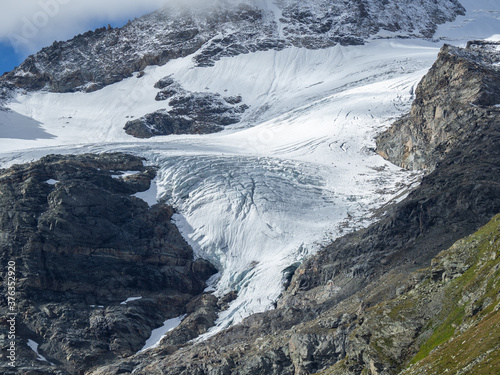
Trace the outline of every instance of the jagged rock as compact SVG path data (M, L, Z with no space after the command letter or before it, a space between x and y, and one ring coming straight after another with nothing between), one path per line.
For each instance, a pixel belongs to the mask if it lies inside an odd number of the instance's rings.
M153 329L161 325L164 320L186 313L186 307L194 297L203 292L206 279L217 271L208 262L200 259L193 262L193 253L171 221L173 209L163 204L150 205L133 195L148 189L155 174L154 168L144 166L141 158L123 154L48 156L36 162L25 165L16 165L0 172L0 232L1 264L7 268L8 262L16 262L16 278L18 368L36 361L36 355L25 345L28 339L38 342L41 353L57 366L51 366L47 361L44 372L75 374L99 363L134 354L141 348ZM7 316L7 299L2 298L0 305L1 316ZM3 360L3 373L11 373ZM125 303L129 297L143 297ZM3 278L2 289L8 286ZM134 171L131 175L121 171Z
M500 283L498 276L499 263L497 256L500 250L500 216L498 215L479 231L469 237L459 241L433 259L431 267L418 272L425 275L412 289L397 298L378 305L363 314L359 321L359 327L355 329L351 335L345 365L349 368L362 368L361 363L376 367L378 374L438 374L464 369L468 367L470 372L481 373L487 368L493 372L498 371L498 364L487 364L500 350L498 343L494 343L500 335L498 328L486 331L474 328L490 324L500 318L499 312L492 308L498 303ZM458 268L462 271L451 278L434 280L432 275L438 270L454 271ZM331 375L347 373L338 366L334 366L330 371L324 372ZM403 370L412 358L415 365ZM476 350L484 355L478 357ZM471 348L479 344L482 348ZM434 348L438 353L430 354Z
M178 89L174 88L167 88L169 89L165 89L159 92L158 93L155 98L156 101L162 101L167 100L171 98L179 92Z
M124 128L126 133L137 138L149 138L160 135L199 133L197 134L212 133L220 130L220 128L212 126L205 128L198 126L193 119L171 115L165 111L158 111L138 119L127 122Z
M162 65L172 59L189 55L198 50L210 34L201 35L191 15L182 12L165 9L135 20L120 28L110 29L99 29L87 32L65 42L57 42L25 60L17 69L1 77L2 82L8 82L23 89L36 90L45 88L53 92L93 91L126 78L150 65Z
M169 76L168 76L161 79L157 82L155 83L154 87L159 89L163 89L175 83L175 80Z
M416 98L412 105L411 113L395 123L393 127L377 138L377 152L392 162L408 169L427 169L431 172L449 151L456 149L457 145L479 134L487 137L490 129L500 122L500 109L494 105L500 104L500 69L497 63L500 61L500 43L488 42L469 42L466 49L445 45L440 52L436 62L419 84L416 91Z
M409 0L396 2L386 1L353 0L348 2L338 2L334 3L325 1L308 2L293 0L279 0L278 4L282 7L282 19L285 35L293 40L294 45L309 48L322 48L326 46L338 44L349 45L361 44L368 36L376 34L383 29L405 35L430 38L436 30L436 25L450 20L451 14L464 14L464 10L458 1L441 2L438 8L429 3L421 3L417 5ZM428 14L425 20L420 18L422 10Z
M226 97L224 99L225 101L230 104L238 104L242 102L242 97L240 95L236 95L238 96Z
M239 116L249 107L245 105L235 106L228 103L218 94L204 93L189 93L189 94L177 96L170 100L169 105L174 109L169 112L181 116L188 116L193 117L198 123L208 123L225 126L239 122Z
M268 38L255 41L250 41L250 35L245 35L241 36L237 35L232 35L224 38L214 38L206 45L194 56L194 60L198 66L206 67L213 66L215 61L219 60L222 57L230 57L253 52L270 50L271 49L279 51L290 45L283 40ZM275 30L271 30L270 35L275 34ZM263 18L262 14L259 13L258 18Z
M156 101L161 101L169 99L178 94L183 94L186 92L174 79L169 76L162 79L155 83L154 87L161 89L155 98Z
M225 126L237 123L241 120L241 114L245 112L248 108L245 104L235 105L241 102L241 97L233 103L228 102L220 94L204 93L191 93L184 90L177 84L172 82L157 95L156 100L164 100L170 97L169 106L173 109L169 110L161 110L145 116L141 118L127 122L124 128L126 133L138 138L149 138L154 136L176 134L206 134L221 131ZM160 84L162 87L165 83Z

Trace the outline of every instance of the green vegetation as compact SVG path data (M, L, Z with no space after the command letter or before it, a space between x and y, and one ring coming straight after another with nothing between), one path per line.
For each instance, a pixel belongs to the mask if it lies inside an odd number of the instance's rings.
M500 215L497 215L485 226L475 233L457 242L447 250L440 253L434 260L430 268L419 271L421 281L397 298L382 302L366 310L358 327L351 335L367 338L367 347L358 341L357 352L365 351L365 358L373 359L373 363L383 364L385 372L408 375L475 374L500 374ZM347 357L319 374L328 375L353 373L357 360L351 362ZM361 374L372 374L371 364L364 363L363 368Z
M417 355L412 359L411 364L415 363L424 358L434 349L438 346L452 337L455 332L455 328L454 327L462 321L464 314L463 308L456 308L453 312L449 314L445 322L440 325L435 329L433 334L429 340L423 344Z
M348 373L348 368L346 364L347 360L347 358L344 359L338 362L333 366L321 372L314 374L317 375L332 375L342 373Z
M417 301L415 300L415 296L413 296L403 299L399 299L391 302L395 304L387 314L392 320L396 320L403 321L408 319L408 314L414 310L417 305Z
M441 374L445 372L454 373L461 370L468 374L498 374L500 369L500 315L498 311L490 314L475 325L464 332L454 337L443 344L412 367L408 373L412 374L415 373L421 374L423 370L426 374Z
M411 362L411 368L404 373L440 374L445 372L454 373L461 370L465 373L484 374L500 374L500 255L500 215L496 215L486 226L440 255L439 262L449 258L464 256L471 267L462 275L447 284L444 291L445 298L442 311L430 324L435 324L432 335L422 346Z

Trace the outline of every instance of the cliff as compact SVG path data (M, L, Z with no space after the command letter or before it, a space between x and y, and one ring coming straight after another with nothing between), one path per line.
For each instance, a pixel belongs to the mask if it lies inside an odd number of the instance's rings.
M62 156L47 156L36 162L0 170L0 263L5 270L14 262L15 293L14 310L9 310L7 273L2 273L0 310L2 317L7 317L9 312L16 312L17 370L38 368L40 372L75 373L100 363L133 354L141 349L155 327L161 326L165 318L174 318L186 313L187 306L206 288L205 280L217 270L201 258L193 262L193 253L171 221L174 210L160 203L152 206L134 194L149 190L156 172L153 168L144 166L141 158L118 153L98 155ZM52 363L39 361L27 345L28 340L39 343L39 351ZM6 339L9 326L5 318L0 323L0 333ZM2 360L2 373L19 373L9 368L7 360ZM9 341L2 339L2 354L5 358Z
M440 52L437 60L428 73L419 84L415 92L416 96L409 114L398 121L386 132L377 138L377 152L385 158L396 164L408 169L427 169L431 172L442 159L452 150L456 150L458 146L479 135L485 137L489 135L490 129L494 129L499 119L500 89L500 43L476 41L469 42L466 49L445 45Z

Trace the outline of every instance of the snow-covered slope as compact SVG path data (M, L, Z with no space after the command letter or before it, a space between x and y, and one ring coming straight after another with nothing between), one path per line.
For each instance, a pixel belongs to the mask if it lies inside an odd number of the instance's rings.
M199 257L210 259L220 270L219 278L212 280L215 293L219 296L236 289L239 296L221 316L216 329L220 329L252 313L271 308L282 290L285 269L317 250L318 246L373 220L373 214L389 202L404 197L418 176L394 167L373 152L375 135L389 126L394 119L409 110L415 86L434 61L442 43L410 39L373 39L364 46L336 46L320 49L291 47L222 57L211 66L200 67L192 55L171 60L164 65L147 67L141 79L133 76L90 93L79 92L62 94L43 91L28 92L18 91L8 105L9 111L0 111L1 166L32 160L49 153L67 153L125 151L145 156L150 164L159 165L156 190L158 198L169 202L179 211L174 220ZM179 135L140 140L131 138L122 130L126 121L169 106L154 99L159 90L153 86L160 79L170 75L186 89L195 92L211 92L226 96L240 95L249 107L240 123L229 127L221 133L206 135ZM469 36L454 29L453 37L462 44ZM479 2L498 11L499 6L486 2ZM278 33L287 33L284 25Z
M457 17L455 21L443 24L439 26L433 38L443 39L453 43L462 44L464 40L484 39L496 35L500 34L500 2L495 0L460 0L460 2L467 10L466 14Z

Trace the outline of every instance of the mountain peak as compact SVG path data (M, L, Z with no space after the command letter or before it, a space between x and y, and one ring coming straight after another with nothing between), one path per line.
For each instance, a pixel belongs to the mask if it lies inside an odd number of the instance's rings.
M94 91L128 77L150 65L162 65L171 60L193 54L196 63L200 66L209 66L222 57L273 49L278 50L291 46L315 49L330 47L336 44L349 45L363 44L368 38L385 36L388 32L391 36L428 38L432 37L438 24L453 20L457 15L464 14L464 8L455 0L436 1L424 0L417 4L409 0L399 1L348 0L337 2L321 0L299 1L295 0L259 1L245 0L234 3L222 0L215 0L207 3L191 2L182 6L167 6L150 14L134 20L119 28L101 28L79 35L68 41L55 43L30 57L17 68L0 78L0 84L4 86L9 84L28 90L38 90L43 89L54 92Z

